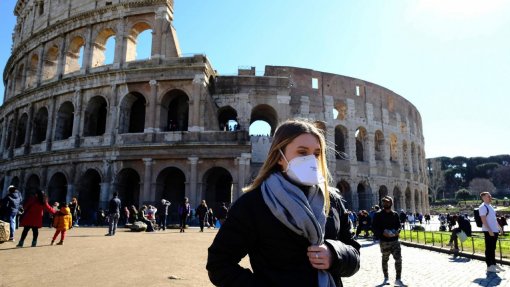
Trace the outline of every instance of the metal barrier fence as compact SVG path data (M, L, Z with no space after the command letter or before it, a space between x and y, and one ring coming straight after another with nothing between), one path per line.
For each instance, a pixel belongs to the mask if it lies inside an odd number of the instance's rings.
M420 230L404 230L401 231L400 240L412 242L420 244L436 246L443 248L448 245L451 237L452 237L451 232L440 232ZM477 254L484 255L485 249L484 240L484 236L473 232L472 237L468 237L463 243L458 237L459 251L466 252L470 252L473 254ZM498 237L498 243L496 247L496 252L499 253L499 258L501 262L504 258L509 261L510 257L510 239ZM509 242L504 247L502 246L502 242ZM476 245L475 243L476 239L480 239Z

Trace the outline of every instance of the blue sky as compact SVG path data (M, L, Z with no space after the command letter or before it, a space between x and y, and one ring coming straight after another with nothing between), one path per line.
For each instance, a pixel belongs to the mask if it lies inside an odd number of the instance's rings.
M507 83L510 75L510 16L510 1L498 0L481 1L469 0L364 0L339 1L269 0L247 1L231 0L175 0L175 25L183 54L203 53L207 55L215 68L222 75L236 74L238 66L255 66L261 74L265 65L280 65L301 67L359 78L385 87L403 96L417 107L422 115L426 156L486 156L510 153L510 101ZM4 28L0 32L0 67L4 67L10 53L11 33L15 23L13 14L14 0L0 1L0 20ZM0 87L0 97L3 97L3 83Z

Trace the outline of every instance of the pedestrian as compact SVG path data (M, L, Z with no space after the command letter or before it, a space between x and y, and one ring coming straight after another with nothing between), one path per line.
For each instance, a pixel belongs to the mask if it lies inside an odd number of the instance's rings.
M120 216L121 205L121 201L118 196L118 192L114 192L112 198L109 202L108 217L109 227L108 232L105 236L114 236L117 228L118 223Z
M430 214L429 215L428 213L424 215L425 222L426 224L430 224L431 217Z
M184 197L183 201L180 205L178 209L179 216L180 220L180 231L181 233L185 232L186 224L188 217L190 216L191 210L189 202L189 199L186 197Z
M215 228L215 221L216 219L214 215L213 210L214 209L210 208L208 210L207 216L208 228Z
M390 196L386 196L382 199L383 209L375 215L373 224L374 229L380 240L379 244L382 255L382 267L384 278L383 285L388 284L389 280L388 266L389 256L392 255L395 261L396 278L395 281L394 286L405 286L401 279L402 269L402 263L401 248L399 240L399 237L401 226L399 215L392 209L393 200Z
M202 200L200 205L195 209L196 214L196 218L197 216L199 220L200 232L203 232L207 214L208 212L208 208L205 200Z
M76 227L80 226L79 225L79 221L81 214L81 210L76 197L73 197L69 205L69 207L71 214L73 222L73 226Z
M127 206L124 206L123 211L121 215L122 221L124 223L124 227L125 226L129 224L130 212Z
M461 234L461 232L464 232L464 240L466 236L470 236L472 235L472 231L470 222L466 215L462 215L454 216L455 217L458 224L458 227L454 228L448 244L446 245L452 247L451 249L455 255L457 255L459 251L458 244L458 238ZM453 242L453 247L452 245Z
M484 234L485 244L485 259L487 267L487 272L497 272L504 271L504 269L497 265L496 262L495 255L496 245L501 228L498 223L495 210L491 205L492 199L492 195L488 192L483 192L479 194L483 201L478 208L480 217L482 221L482 230Z
M133 224L138 220L138 212L137 208L133 205L131 205L130 210L129 217L129 221L132 225Z
M21 203L22 203L22 196L20 192L16 188L13 184L8 187L8 193L2 200L0 206L1 206L0 213L2 218L7 222L9 222L10 231L9 236L9 241L14 242L14 239L17 222L17 218L18 214L23 210Z
M356 230L356 235L355 233L356 238L360 235L363 230L364 232L364 238L366 238L369 236L369 232L372 226L371 217L370 219L369 213L365 210L360 210L358 215L358 219L359 223Z
M277 128L267 157L253 183L244 189L244 193L232 206L225 221L208 250L208 261L206 266L210 280L215 286L342 286L340 277L354 275L359 269L359 245L352 237L349 230L349 219L338 190L329 187L326 153L327 148L323 132L312 123L302 120L288 120ZM242 268L238 263L246 255L250 256L251 269Z
M24 244L24 241L30 229L32 230L33 238L31 246L34 247L37 245L38 233L38 229L42 227L43 216L45 211L53 215L57 212L48 204L47 198L45 194L42 190L37 190L35 194L27 200L27 201L24 205L24 215L21 219L20 226L24 227L20 240L16 247L22 248Z
M407 216L403 208L400 212L399 215L401 227L402 230L405 230L405 224L407 220Z
M165 199L161 199L161 202L158 209L161 212L157 213L159 214L159 227L160 231L161 229L166 230L168 213L169 206L171 205L170 201L169 201Z
M61 238L57 245L63 245L66 234L66 231L72 228L72 217L70 209L67 204L67 203L64 202L61 206L59 211L54 215L54 219L53 226L56 230L52 239L51 244L52 246L60 232Z
M226 206L225 202L222 202L220 207L219 208L216 213L216 216L220 223L220 227L222 226L225 221L227 217L228 213L228 210Z
M53 227L54 218L53 214L49 213L48 216L49 220L48 225L49 228ZM59 202L55 201L51 207L52 207L52 208L55 212L55 214L58 210L59 212L59 204L60 206Z

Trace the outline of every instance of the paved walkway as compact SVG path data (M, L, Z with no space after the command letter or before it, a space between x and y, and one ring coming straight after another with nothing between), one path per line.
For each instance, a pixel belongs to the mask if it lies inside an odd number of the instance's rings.
M504 266L506 271L499 273L485 273L486 267L485 262L477 260L472 260L460 257L454 258L450 255L442 253L415 248L402 246L403 265L402 280L409 286L445 286L449 287L466 286L510 286L510 266ZM359 272L352 277L343 279L344 286L380 286L383 280L383 276L381 264L381 256L379 245L374 243L370 240L361 239L359 242L363 245L361 252L361 268ZM389 266L390 279L391 284L395 278L394 260L390 257Z
M183 233L173 230L151 233L133 233L121 228L115 237L105 237L106 228L79 228L70 230L64 246L49 246L54 229L46 228L40 229L38 247L14 248L15 244L9 242L0 244L0 287L35 286L67 287L90 286L190 286L211 286L205 268L207 257L207 251L216 233L215 229L200 233L194 227ZM507 272L489 275L485 273L485 262L463 258L453 259L450 255L403 246L403 280L410 286L446 286L450 287L465 286L510 286L510 266L504 266ZM344 286L378 286L382 281L383 277L380 265L381 256L378 245L362 239L362 268L354 277L344 279ZM390 275L394 278L393 259L390 259ZM243 266L250 267L246 257L242 262ZM31 233L27 239L27 246L31 241Z

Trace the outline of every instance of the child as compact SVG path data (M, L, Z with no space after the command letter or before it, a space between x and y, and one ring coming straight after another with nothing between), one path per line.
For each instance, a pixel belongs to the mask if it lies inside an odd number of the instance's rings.
M63 245L63 244L65 237L66 231L71 228L72 228L72 218L70 210L67 203L63 203L60 209L55 215L53 225L56 229L55 233L51 242L51 245L53 245L55 240L60 232L61 234L61 238L60 242L57 243L57 245Z

